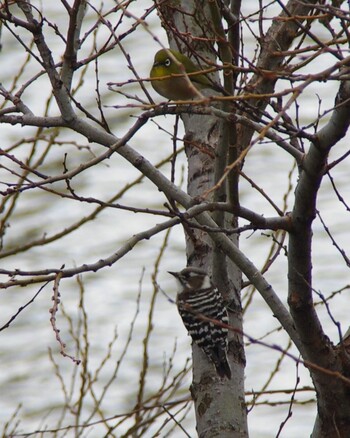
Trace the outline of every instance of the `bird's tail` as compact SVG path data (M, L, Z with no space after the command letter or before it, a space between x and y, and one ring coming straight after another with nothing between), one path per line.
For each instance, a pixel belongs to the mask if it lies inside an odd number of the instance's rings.
M212 350L210 355L214 363L216 370L218 374L221 378L227 377L229 380L232 377L230 365L229 365L227 357L226 348L219 348L215 351Z
M221 378L228 377L226 378L231 379L232 375L231 373L231 369L227 360L227 359L226 355L225 358L219 362L218 363L214 363L215 365L216 370L218 374Z

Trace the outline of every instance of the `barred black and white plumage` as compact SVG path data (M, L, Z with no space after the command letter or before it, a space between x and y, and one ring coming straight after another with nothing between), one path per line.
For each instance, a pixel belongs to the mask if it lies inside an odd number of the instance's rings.
M204 352L213 363L219 376L231 379L231 370L227 358L227 340L228 332L227 328L216 325L212 322L204 320L202 316L227 324L228 320L227 310L224 305L222 297L218 290L212 283L209 277L204 270L193 267L188 267L179 272L170 272L178 281L180 288L177 297L177 306L185 326L193 340Z

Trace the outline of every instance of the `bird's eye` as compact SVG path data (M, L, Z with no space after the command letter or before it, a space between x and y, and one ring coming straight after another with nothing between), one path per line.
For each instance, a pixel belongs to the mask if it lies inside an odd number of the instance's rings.
M167 58L164 63L165 66L168 67L171 65L171 61L170 58Z

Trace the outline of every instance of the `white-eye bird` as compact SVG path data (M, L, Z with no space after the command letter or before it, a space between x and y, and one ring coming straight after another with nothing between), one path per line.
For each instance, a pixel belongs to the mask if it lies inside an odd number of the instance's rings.
M205 88L215 88L212 83L205 74L201 74L201 68L197 66L186 56L177 51L169 49L160 49L155 55L154 62L150 74L151 82L155 91L162 96L170 100L190 100L199 96L197 91Z

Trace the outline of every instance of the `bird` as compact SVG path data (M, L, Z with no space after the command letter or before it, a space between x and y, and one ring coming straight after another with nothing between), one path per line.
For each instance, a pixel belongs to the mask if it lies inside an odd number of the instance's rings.
M170 100L190 100L196 97L200 97L198 91L207 88L216 88L205 74L200 74L201 70L199 66L197 66L186 56L177 51L169 49L160 49L155 55L154 62L150 72L151 83L155 91L162 96Z
M199 346L214 365L218 375L222 378L226 378L231 379L231 371L227 356L228 342L228 329L224 327L207 320L204 320L203 316L224 324L228 324L228 314L221 295L218 290L214 285L205 270L193 266L185 268L179 272L167 271L176 278L179 288L176 301L179 313L188 332L194 342Z

